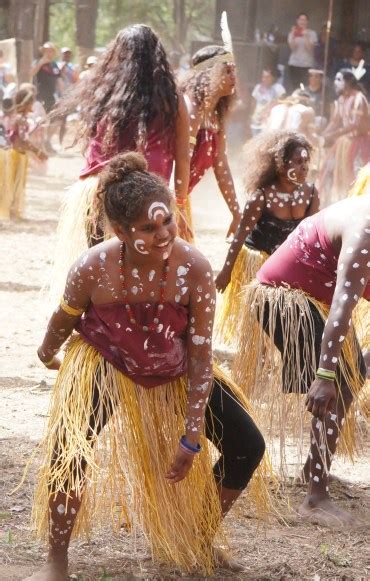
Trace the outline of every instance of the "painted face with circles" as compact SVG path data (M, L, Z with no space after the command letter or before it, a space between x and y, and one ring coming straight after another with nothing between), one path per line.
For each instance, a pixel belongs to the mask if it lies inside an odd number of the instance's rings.
M308 150L303 147L298 147L294 150L292 155L285 166L284 173L289 181L295 185L299 186L303 184L306 180L309 168L309 163L310 159Z
M339 95L343 93L345 87L345 83L343 75L341 72L338 72L335 77L334 84L334 88L337 95Z
M129 229L129 236L127 242L139 255L149 255L164 259L168 258L172 250L174 240L177 234L177 230L175 218L171 208L164 201L159 200L148 203L145 207L139 219L132 223Z

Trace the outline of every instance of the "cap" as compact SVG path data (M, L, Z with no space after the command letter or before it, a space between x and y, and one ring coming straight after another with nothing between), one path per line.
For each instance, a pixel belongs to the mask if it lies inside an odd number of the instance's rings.
M68 47L63 47L62 46L61 51L62 54L68 52L72 52L72 50Z
M324 75L324 71L320 69L310 68L308 71L309 74L311 74Z
M42 46L42 48L47 49L55 49L55 45L51 42L47 41L49 42L45 42Z
M96 64L98 60L96 56L92 55L87 58L86 63L88 65L94 65Z

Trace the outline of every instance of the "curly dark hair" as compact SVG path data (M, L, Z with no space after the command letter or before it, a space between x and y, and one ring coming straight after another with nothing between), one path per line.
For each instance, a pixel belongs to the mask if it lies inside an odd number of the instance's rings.
M97 195L100 203L104 205L105 212L109 221L118 223L128 229L132 223L139 218L146 204L155 200L160 200L170 207L173 203L173 197L165 181L158 175L147 171L149 166L143 155L135 151L116 155L105 167L99 175L99 181Z
M70 90L53 111L53 117L64 116L79 108L81 121L76 137L75 142L82 140L86 149L89 140L95 136L99 123L103 123L105 128L102 145L103 151L109 151L122 133L129 130L138 147L145 143L148 124L158 117L165 127L174 127L178 108L178 96L173 73L169 64L164 47L158 37L150 27L142 24L136 24L120 31L103 56L87 77Z
M206 99L210 97L212 91L211 87L214 76L214 66L211 62L209 67L201 70L194 68L187 72L180 80L179 85L182 92L188 94L201 109L204 106ZM213 45L209 45L198 50L193 56L191 60L193 67L214 57L220 55L228 54L224 47ZM232 104L235 100L235 94L227 96L220 97L215 110L221 122L225 118L230 109Z
M247 142L244 148L245 171L244 178L244 183L247 194L251 195L259 189L264 188L274 183L283 169L288 163L297 147L301 147L306 149L310 158L312 147L310 143L304 135L289 131L275 131L273 132L263 132Z

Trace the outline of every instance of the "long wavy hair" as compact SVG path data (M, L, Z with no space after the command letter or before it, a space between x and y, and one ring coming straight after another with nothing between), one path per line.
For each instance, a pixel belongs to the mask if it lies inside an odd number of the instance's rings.
M201 110L205 105L206 101L211 97L215 79L215 65L211 63L208 68L200 70L196 70L196 65L208 60L215 56L226 54L228 53L223 47L215 45L211 45L202 48L195 53L192 58L192 64L193 68L185 74L180 80L179 85L182 92L187 94L198 106ZM220 121L223 121L228 113L235 98L235 94L227 96L220 97L215 109Z
M138 147L144 144L149 123L157 117L165 127L174 127L178 108L178 96L173 73L169 64L164 47L158 37L149 26L138 24L121 30L100 60L87 76L67 93L53 112L53 116L64 116L78 108L80 112L80 123L74 141L82 141L85 148L91 138L95 136L99 124L103 124L104 132L102 143L103 150L108 151L123 132L129 130Z
M245 168L244 179L244 184L247 195L251 195L258 190L269 186L275 182L284 168L288 163L297 147L301 147L306 149L310 158L312 147L310 143L304 135L289 131L274 131L272 132L263 132L247 142L244 148L244 164Z

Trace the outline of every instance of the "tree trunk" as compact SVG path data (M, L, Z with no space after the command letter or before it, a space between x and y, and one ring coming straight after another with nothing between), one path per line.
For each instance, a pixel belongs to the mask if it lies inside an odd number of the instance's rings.
M98 11L98 6L99 0L75 0L76 12L76 34L77 56L81 66L85 65L86 58L94 52L96 35L96 26Z
M186 16L186 0L173 0L173 17L175 25L175 37L173 42L175 50L181 53L185 51L185 47L184 47L187 34L188 23Z
M38 0L28 0L26 3L22 0L11 0L9 14L9 28L10 34L17 40L17 70L19 82L30 81L30 70L34 54L34 46L35 24Z

